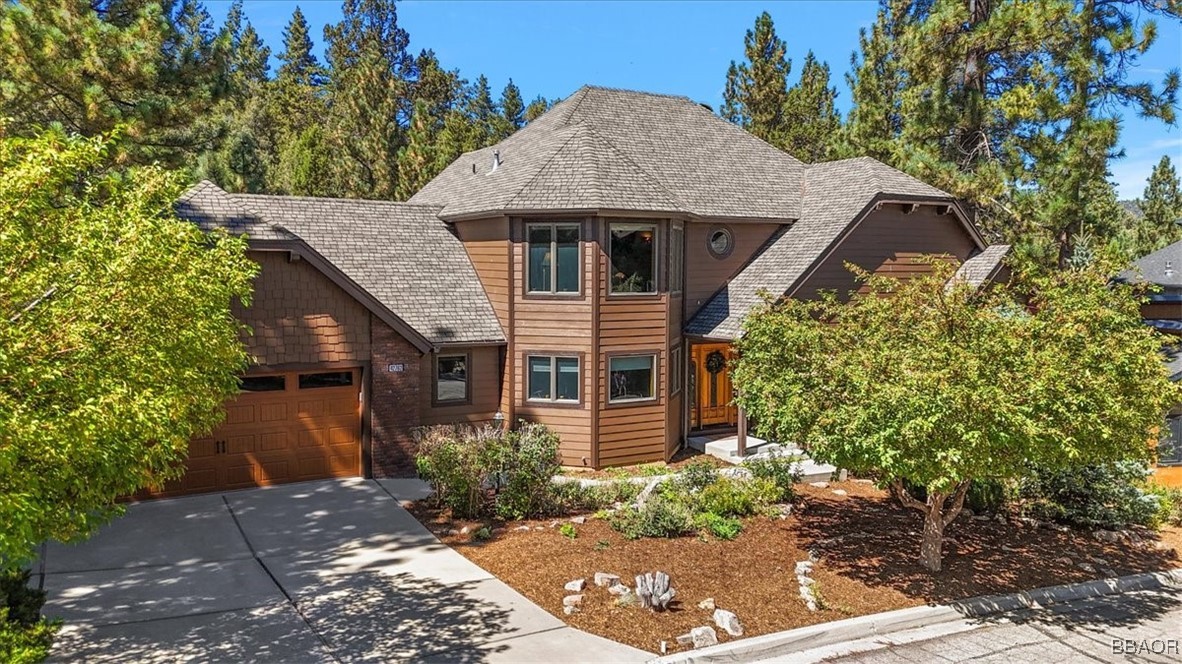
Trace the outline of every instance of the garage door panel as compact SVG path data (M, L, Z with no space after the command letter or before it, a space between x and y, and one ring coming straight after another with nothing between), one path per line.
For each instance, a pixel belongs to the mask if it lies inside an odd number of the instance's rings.
M242 403L240 398L240 401L227 406L226 409L226 417L221 427L253 423L256 419L256 411L255 404L251 403Z
M317 418L326 415L325 401L321 398L300 400L298 404L297 418Z
M256 450L256 436L254 433L231 436L227 438L225 447L223 451L224 454L242 454L251 453Z
M290 436L288 430L264 433L259 435L257 448L259 452L264 452L279 451L288 449L290 445Z
M327 441L329 445L352 445L357 442L356 433L351 426L336 426L329 429Z
M259 422L280 422L288 419L288 404L284 402L278 403L268 403L259 405Z
M217 454L217 445L215 440L211 438L203 438L190 441L188 449L188 456L190 460L212 457Z
M340 399L336 399L326 402L325 407L325 414L333 416L346 415L352 415L357 411L358 405L356 398L346 398Z

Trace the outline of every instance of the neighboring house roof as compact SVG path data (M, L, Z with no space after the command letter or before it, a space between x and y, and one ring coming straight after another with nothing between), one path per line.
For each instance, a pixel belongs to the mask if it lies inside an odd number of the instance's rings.
M967 259L957 270L950 283L965 282L977 289L994 277L1003 266L1003 262L1010 249L1010 245L999 245L990 246L980 253Z
M740 335L742 319L763 299L760 294L763 290L774 296L787 295L877 203L888 200L948 203L960 212L950 195L869 157L862 157L807 166L805 173L802 212L799 220L774 234L752 260L693 317L686 326L686 334L708 338L735 339ZM976 231L962 216L961 221L980 247L984 243Z
M614 209L678 212L695 216L790 220L800 217L804 164L685 97L585 86L519 131L494 146L464 154L409 200L414 203L443 206L440 217L450 220L484 214L537 211ZM500 155L500 165L492 169L494 152Z
M1132 267L1118 275L1117 280L1132 282L1143 281L1165 287L1182 287L1182 240L1149 254L1135 261Z
M1177 381L1182 380L1182 345L1171 345L1163 347L1162 351L1164 356L1165 363L1169 372L1169 377L1171 381Z
M312 250L382 307L432 345L467 343L503 343L504 335L487 296L462 244L437 216L440 208L382 201L237 194L228 194L205 180L185 194L177 205L177 214L205 228L220 227L235 233L246 233L251 240L297 242Z

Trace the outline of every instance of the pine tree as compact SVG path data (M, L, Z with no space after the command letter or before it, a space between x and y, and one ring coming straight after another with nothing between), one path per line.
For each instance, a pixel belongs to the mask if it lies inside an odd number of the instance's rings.
M121 146L127 160L143 163L158 161L173 165L187 165L194 151L206 148L212 137L206 124L198 121L227 91L225 45L215 38L206 12L196 0L187 0L177 6L157 0L25 0L0 4L0 115L9 118L8 132L30 134L37 127L59 122L66 130L86 136L98 136L121 124L127 126Z
M519 89L510 78L501 94L499 105L500 115L496 122L495 142L502 140L524 126L525 122L524 114L525 106Z
M771 16L765 11L756 19L754 29L747 31L744 42L746 61L737 64L732 60L727 74L722 117L746 129L754 135L776 145L784 128L783 114L787 97L787 77L791 70L791 63L786 57L785 43L776 34Z
M523 116L526 123L531 122L545 113L556 102L550 102L540 95L529 103L525 109Z
M893 2L881 2L877 18L870 30L860 29L859 48L851 57L851 72L846 75L847 84L852 92L852 105L842 131L838 154L843 157L870 156L886 163L893 163L894 143L902 132L902 117L900 102L903 74L899 60L900 38L908 20L912 0L902 0Z
M278 78L289 80L302 85L317 86L323 82L323 71L313 52L313 44L306 19L297 4L283 34L284 50L278 57L283 62L278 71Z
M399 178L396 196L398 200L404 200L412 196L437 174L435 170L435 151L436 133L433 128L435 121L431 116L429 107L425 101L419 100L415 106L411 124L407 136L407 143L399 152L398 158Z
M473 125L473 129L469 144L465 146L465 151L472 150L491 145L499 140L497 126L498 113L492 98L491 90L487 78L481 74L474 83L466 105L466 111Z
M331 93L330 138L334 151L340 155L338 181L344 183L346 196L393 198L397 195L397 156L405 141L404 131L412 113L410 91L415 60L406 52L410 37L398 24L394 0L344 0L342 21L325 28Z
M1142 196L1137 203L1144 216L1136 225L1136 245L1130 249L1135 258L1156 250L1182 239L1182 227L1178 226L1182 218L1182 184L1169 157L1164 155L1152 171Z
M783 127L776 145L796 158L806 162L822 161L833 155L841 126L841 120L835 108L836 89L830 86L828 65L816 59L810 50L805 59L799 82L787 91L783 115Z

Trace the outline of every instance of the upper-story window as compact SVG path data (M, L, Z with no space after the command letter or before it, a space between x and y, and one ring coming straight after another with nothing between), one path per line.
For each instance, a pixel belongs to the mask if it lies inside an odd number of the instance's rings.
M580 293L580 257L579 244L580 236L579 223L527 224L528 252L528 293L575 294Z
M610 292L614 294L620 293L647 294L657 292L657 259L656 224L612 223L608 226L610 230Z

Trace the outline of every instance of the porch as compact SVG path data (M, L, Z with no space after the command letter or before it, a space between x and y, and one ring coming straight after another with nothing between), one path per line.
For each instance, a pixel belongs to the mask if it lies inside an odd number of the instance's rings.
M687 439L687 445L691 448L733 464L738 464L745 460L769 454L775 451L791 456L800 457L800 467L803 482L829 481L838 469L834 466L813 461L803 451L796 447L772 443L751 435L746 436L745 455L740 453L740 442L738 433L722 432L718 433L693 435ZM843 470L840 475L843 480L846 473Z

